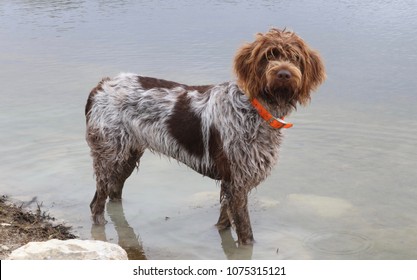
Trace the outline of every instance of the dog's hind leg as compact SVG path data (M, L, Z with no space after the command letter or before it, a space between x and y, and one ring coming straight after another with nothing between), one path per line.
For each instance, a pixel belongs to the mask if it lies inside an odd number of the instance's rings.
M96 192L90 206L94 223L99 224L105 223L104 216L104 210L106 201L109 196L111 200L117 200L121 199L123 186L125 181L131 174L139 162L140 157L144 154L145 147L134 142L124 138L128 133L121 130L117 130L113 127L107 128L95 128L98 126L87 125L87 141L91 149L91 155L93 159L93 165L96 178Z
M93 199L90 204L90 207L93 219L94 224L105 224L106 222L104 218L104 214L105 204L108 196L107 192L107 188L105 187L105 183L101 180L97 180L97 189L93 198Z
M127 159L118 162L113 164L113 168L112 173L109 178L109 183L108 187L109 195L110 200L120 200L122 196L122 190L126 179L130 176L134 169L138 166L140 158L143 154L143 151L131 151Z
M106 156L101 147L97 145L90 145L92 148L91 154L93 158L93 163L96 180L96 191L90 205L92 215L94 224L103 224L106 222L104 218L104 214L105 204L109 194L109 187L111 172L112 169L109 165L110 161ZM100 147L100 149L97 148Z
M93 216L94 223L99 224L105 223L104 214L105 203L108 197L112 200L120 200L122 195L122 191L125 181L131 174L139 162L140 157L143 155L143 151L131 151L129 155L120 160L116 159L110 159L97 153L92 153L94 160L94 166L96 178L96 191L92 201L90 204L90 208Z

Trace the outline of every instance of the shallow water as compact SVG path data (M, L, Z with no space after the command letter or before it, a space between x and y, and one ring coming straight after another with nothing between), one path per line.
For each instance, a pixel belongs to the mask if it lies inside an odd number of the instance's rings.
M173 259L417 259L417 105L417 51L417 5L415 1L255 1L155 1L17 0L0 2L0 179L0 193L28 202L34 199L53 215L70 223L82 238L102 239L121 244L129 253L130 258ZM256 240L254 247L237 248L233 231L218 233L214 226L218 215L219 186L182 165L149 153L144 156L139 172L133 174L125 186L123 204L111 203L107 208L108 225L92 228L88 205L94 192L92 164L84 137L85 123L83 112L88 93L102 77L128 71L191 84L217 83L232 79L231 62L235 51L244 41L251 41L255 32L265 32L271 26L286 27L295 31L322 54L327 68L328 79L313 97L311 105L292 114L288 119L296 125L286 133L278 165L272 175L250 195L251 219Z

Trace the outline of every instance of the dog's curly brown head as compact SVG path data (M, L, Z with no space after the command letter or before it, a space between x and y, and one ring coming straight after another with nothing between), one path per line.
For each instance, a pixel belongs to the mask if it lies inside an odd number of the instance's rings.
M234 70L237 76L237 82L240 88L248 95L250 99L258 97L273 105L291 105L295 107L297 103L305 106L310 100L310 93L316 89L324 80L326 76L323 63L318 53L310 48L302 39L293 32L273 28L266 33L258 33L254 42L246 44L239 49L234 60Z

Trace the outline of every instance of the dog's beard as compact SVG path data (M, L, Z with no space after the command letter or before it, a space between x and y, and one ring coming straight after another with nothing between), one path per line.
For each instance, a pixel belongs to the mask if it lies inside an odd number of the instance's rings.
M266 102L272 106L288 107L286 106L288 106L296 108L297 98L296 100L297 93L293 88L289 87L277 87L275 88L266 88L261 94L261 98Z

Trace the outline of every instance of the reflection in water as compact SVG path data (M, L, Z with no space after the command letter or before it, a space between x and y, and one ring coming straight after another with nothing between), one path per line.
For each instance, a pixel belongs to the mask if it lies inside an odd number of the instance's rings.
M109 201L106 206L107 212L114 226L117 233L118 239L118 244L127 252L129 260L142 260L146 259L146 257L138 235L135 234L134 229L130 226L125 217L123 210L122 201ZM105 230L106 225L96 225L92 224L91 233L93 239L98 240L107 241Z
M129 224L125 217L123 209L123 205L121 201L109 201L106 206L107 212L118 236L118 244L127 252L129 260L143 260L147 259L141 243L139 240L139 235L136 234L134 230ZM233 238L231 228L219 231L219 234L221 238L221 246L227 259L231 260L244 259L248 260L252 259L253 245L241 245ZM92 224L91 231L91 235L94 240L108 241L106 234L106 226L110 226L110 223L106 225L98 225Z
M228 260L235 260L239 259L244 260L248 260L252 259L253 248L253 244L249 245L241 245L237 243L234 239L232 235L231 229L230 228L228 229L219 231L219 234L221 238L221 245L224 252Z

